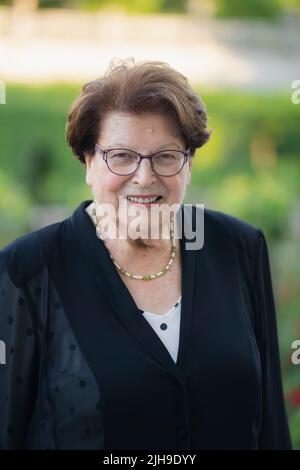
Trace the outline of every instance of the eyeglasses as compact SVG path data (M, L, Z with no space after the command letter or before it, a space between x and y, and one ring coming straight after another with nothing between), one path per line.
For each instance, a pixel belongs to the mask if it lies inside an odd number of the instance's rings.
M134 173L138 168L143 158L150 159L152 169L158 176L173 176L179 173L182 169L187 160L190 150L183 151L179 150L162 150L147 156L129 149L120 148L102 149L100 145L96 143L95 148L96 153L104 155L102 156L110 171L117 175L126 176Z

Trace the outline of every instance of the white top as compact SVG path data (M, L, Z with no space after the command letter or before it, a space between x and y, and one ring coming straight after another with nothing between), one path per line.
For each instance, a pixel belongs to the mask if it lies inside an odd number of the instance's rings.
M151 312L143 311L143 315L147 320L157 334L160 338L169 352L175 363L177 359L179 343L180 322L181 314L181 295L176 304L166 313L162 315L153 313Z

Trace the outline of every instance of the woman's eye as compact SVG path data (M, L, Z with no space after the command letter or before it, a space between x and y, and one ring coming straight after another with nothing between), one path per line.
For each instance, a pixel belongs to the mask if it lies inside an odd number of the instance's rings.
M117 159L132 159L133 157L133 156L127 153L117 153L119 154L115 154L110 158Z
M162 160L174 160L176 157L174 155L165 153L166 154L160 154L156 156L157 159Z

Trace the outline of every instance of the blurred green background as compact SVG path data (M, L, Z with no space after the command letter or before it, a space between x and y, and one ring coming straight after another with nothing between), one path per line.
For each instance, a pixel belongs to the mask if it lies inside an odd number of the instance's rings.
M268 242L277 310L280 347L285 395L292 438L294 447L300 449L300 367L291 363L291 344L296 339L300 339L300 266L299 259L300 237L300 106L292 103L290 82L283 90L271 90L267 88L238 89L233 87L212 89L199 83L196 87L206 106L212 135L208 144L198 151L194 161L192 182L185 201L203 203L208 207L235 215L262 229L266 235ZM33 211L41 208L44 213L53 208L67 215L83 200L92 197L84 182L84 168L71 153L65 142L64 133L67 112L73 100L80 91L82 83L53 83L46 85L15 84L6 82L6 105L0 105L0 248L18 236L33 229L39 213ZM208 3L214 18L226 19L259 17L263 21L280 21L281 15L292 15L296 22L299 18L300 0L253 0L246 2L235 0L215 0ZM40 0L35 7L81 8L94 10L100 8L116 8L131 13L172 13L185 16L191 4L183 0L154 0L150 3L139 0L126 1L90 0L85 2L78 0L55 1L51 0ZM1 0L0 4L9 6L12 2ZM290 80L300 79L300 74ZM197 0L193 7L197 9Z
M249 0L246 2L239 0L141 0L39 0L0 0L0 5L11 6L19 2L26 3L34 3L36 8L63 8L78 9L90 11L97 11L100 9L110 9L132 13L185 13L189 11L190 6L199 5L209 6L217 16L229 18L236 17L258 17L266 19L277 18L288 10L298 13L300 8L300 0Z

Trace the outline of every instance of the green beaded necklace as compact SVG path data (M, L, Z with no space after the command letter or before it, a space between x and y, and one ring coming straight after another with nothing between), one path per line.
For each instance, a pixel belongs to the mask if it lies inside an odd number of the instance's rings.
M142 280L152 280L157 278L163 275L170 270L174 260L176 252L176 245L174 239L174 229L171 225L170 230L170 236L172 245L171 256L167 264L158 272L153 274L145 275L137 275L130 273L121 266L113 257L109 252L109 254L114 264L121 273L131 279ZM93 201L92 213L94 224L96 228L96 236L100 239L105 243L101 236L99 225L96 213L96 208L97 202Z

